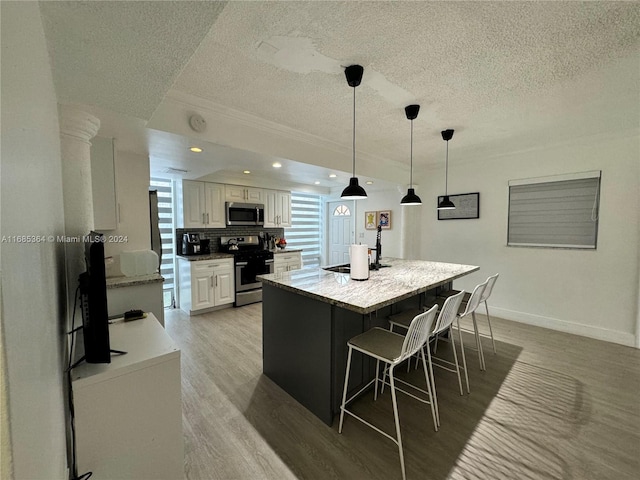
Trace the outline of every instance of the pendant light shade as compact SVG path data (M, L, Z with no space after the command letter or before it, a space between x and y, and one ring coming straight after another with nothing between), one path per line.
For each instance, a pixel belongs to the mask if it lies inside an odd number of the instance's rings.
M363 74L363 67L359 65L352 65L345 68L345 75L349 86L353 87L354 96L353 97L353 169L353 173L348 186L342 192L341 198L347 200L355 200L367 198L366 192L358 183L358 179L355 174L355 112L355 88L360 85Z
M411 136L410 163L410 184L407 195L404 196L401 201L401 205L405 206L421 205L422 203L420 197L416 195L412 183L412 164L413 142L413 121L418 115L420 107L419 105L410 105L405 108L406 117L411 121Z
M445 171L445 194L442 201L438 205L437 210L445 210L456 209L455 205L449 198L447 189L448 179L448 141L453 137L454 131L453 129L449 129L441 132L443 140L447 142L446 158Z

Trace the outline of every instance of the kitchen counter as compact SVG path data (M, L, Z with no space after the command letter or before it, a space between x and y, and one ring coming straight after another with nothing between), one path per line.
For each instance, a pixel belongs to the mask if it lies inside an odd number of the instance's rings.
M352 280L348 273L335 273L316 268L311 268L264 275L258 277L263 283L287 290L311 298L363 314L367 314L386 306L446 284L458 278L478 270L478 266L465 265L426 261L385 258L383 264L390 266L376 271L370 271L370 279L363 281Z
M388 329L388 315L420 307L441 288L450 288L453 280L478 270L478 266L422 261L404 260L384 257L382 262L389 267L370 272L370 279L363 281L352 281L348 273L336 273L317 268L309 268L259 276L263 286L262 320L263 324L263 373L328 425L332 425L334 417L338 413L344 380L347 352L347 341L354 336L377 326ZM352 359L352 368L348 390L349 394L357 393L375 374L375 362L371 362L356 354Z
M131 286L138 285L143 285L147 284L160 282L160 283L164 282L164 278L158 273L153 273L153 274L129 277L125 276L110 277L106 278L107 289L111 289Z
M278 249L272 250L274 254L282 254L298 252L302 252L304 250L300 248L288 248L282 249L276 248Z
M222 252L216 252L207 254L187 255L182 255L178 254L177 257L190 261L212 260L226 258L233 258L233 254L226 253Z

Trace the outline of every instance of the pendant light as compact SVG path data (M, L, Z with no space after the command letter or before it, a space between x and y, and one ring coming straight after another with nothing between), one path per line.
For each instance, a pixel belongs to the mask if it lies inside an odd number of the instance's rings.
M352 65L345 68L345 75L349 86L353 87L353 140L353 175L350 179L349 185L342 191L341 199L350 200L355 200L367 198L367 195L365 191L358 183L358 179L355 175L355 157L356 153L355 146L355 88L360 85L363 74L363 67L359 65Z
M422 203L420 197L416 195L412 183L412 166L413 144L413 120L417 118L420 107L419 105L410 105L405 108L406 117L411 121L411 138L410 161L410 183L407 195L404 196L401 201L401 205L413 206L414 205L421 205Z
M441 132L443 140L447 142L446 158L445 171L445 195L442 200L438 205L437 210L450 210L456 208L453 202L451 202L449 198L447 189L448 175L448 144L449 140L453 137L454 131L453 129L449 129Z

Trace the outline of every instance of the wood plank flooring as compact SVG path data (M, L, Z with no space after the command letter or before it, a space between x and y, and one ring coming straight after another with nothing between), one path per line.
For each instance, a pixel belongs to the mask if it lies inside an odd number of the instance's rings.
M640 350L493 318L498 354L493 354L488 340L484 343L487 372L479 371L476 351L466 348L472 394L460 396L455 375L437 368L435 372L442 427L435 433L429 407L399 393L398 401L408 479L640 479ZM183 422L185 445L185 478L191 480L372 479L401 479L397 447L390 441L351 417L346 417L342 435L337 433L338 417L329 428L262 374L261 303L190 317L177 309L165 312L166 330L182 349ZM375 403L371 392L356 400L351 408L391 434L394 429L389 389ZM424 381L420 369L403 375L412 382ZM440 342L438 355L450 354L450 345ZM472 345L471 336L466 336L466 345Z

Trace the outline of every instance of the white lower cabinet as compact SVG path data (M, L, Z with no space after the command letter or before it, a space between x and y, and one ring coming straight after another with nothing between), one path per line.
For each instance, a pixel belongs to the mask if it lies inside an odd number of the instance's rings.
M191 261L180 257L179 262L179 293L180 308L190 314L203 313L216 307L232 304L235 296L234 283L234 267L232 258L209 260L201 260Z
M290 252L286 253L276 253L274 256L274 273L281 273L293 270L301 269L302 265L301 252Z
M112 348L126 351L127 355L112 355L110 364L82 363L72 370L72 387L75 415L75 441L78 473L93 472L92 479L101 480L145 479L172 480L184 478L184 454L182 420L180 350L151 312L148 317L130 322L120 322L109 325L110 344Z

